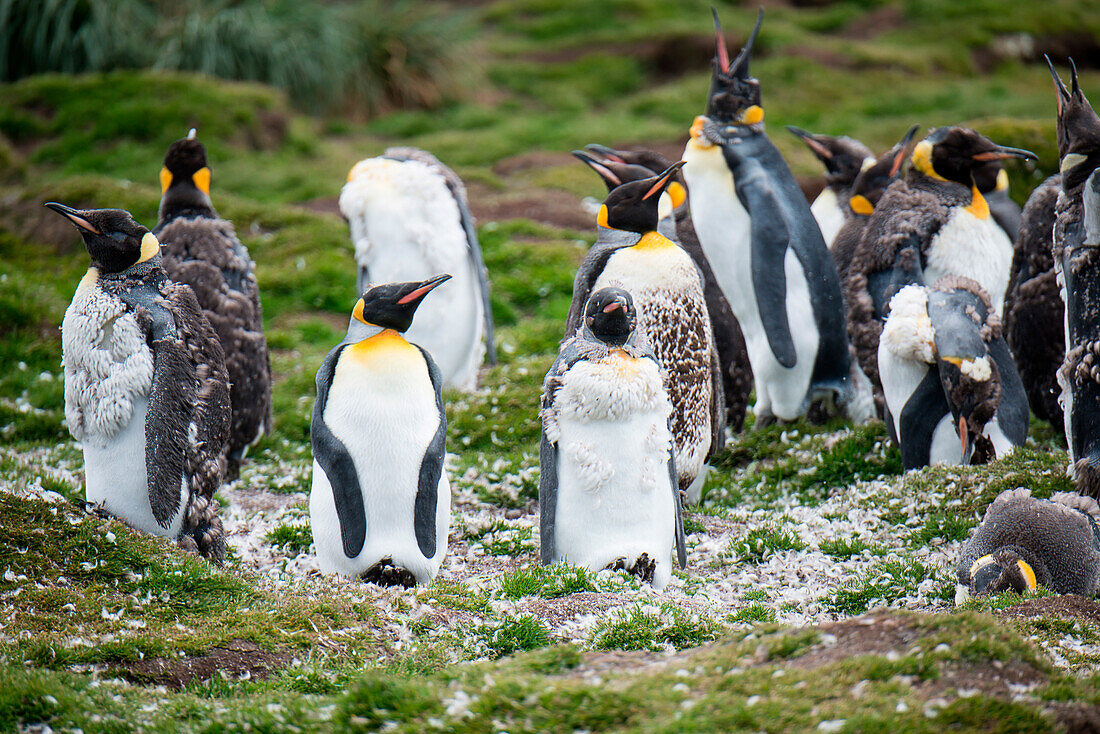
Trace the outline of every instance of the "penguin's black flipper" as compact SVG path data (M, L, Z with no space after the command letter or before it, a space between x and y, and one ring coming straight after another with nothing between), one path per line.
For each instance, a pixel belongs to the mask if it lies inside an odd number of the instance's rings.
M555 555L556 508L558 487L557 464L557 444L550 442L543 430L540 442L540 470L539 493L540 515L540 560L545 565L553 564Z
M1000 377L1002 393L996 413L997 422L1007 438L1016 446L1023 445L1026 440L1030 421L1029 415L1030 411L1026 392L1015 363L1003 337L988 342L987 348L990 356L996 365Z
M912 235L909 242L898 249L892 268L867 274L867 288L873 304L875 316L880 319L886 318L890 302L894 295L906 285L925 285L920 253L920 238L916 235Z
M674 451L674 445L670 443L669 459L667 464L669 473L671 489L673 496L675 515L674 519L675 541L677 560L681 569L686 568L686 542L683 524L681 493L679 489L678 477L675 466ZM670 418L669 425L670 436L672 427Z
M314 458L325 473L332 488L345 554L349 558L354 558L360 553L365 542L366 518L358 476L353 460L344 444L338 439L324 421L324 414L328 399L328 393L333 380L340 354L348 344L341 343L329 352L318 371L316 379L317 394L311 421L311 440Z
M488 364L496 364L495 337L494 323L492 315L490 297L490 286L487 269L484 261L472 214L469 209L464 192L457 191L449 177L447 185L458 205L461 223L466 234L468 246L468 254L479 281L479 287L483 308L486 348L486 360Z
M1022 209L1010 197L1007 191L994 191L984 195L991 214L994 220L1014 244L1017 240L1022 222Z
M711 368L710 373L712 388L711 415L711 443L706 455L707 460L724 449L725 441L725 430L727 418L727 410L725 398L725 389L720 360L716 346L711 352Z
M935 365L930 365L928 372L911 395L902 410L899 420L899 442L903 465L906 470L927 466L930 461L931 443L935 428L943 417L952 413L941 383L939 371Z
M442 379L440 370L428 352L416 345L424 357L436 398L436 405L439 415L439 424L437 430L425 452L421 465L414 507L414 529L419 547L425 558L433 558L436 553L437 542L436 533L436 517L439 481L442 475L445 452L446 426L447 422L442 397Z

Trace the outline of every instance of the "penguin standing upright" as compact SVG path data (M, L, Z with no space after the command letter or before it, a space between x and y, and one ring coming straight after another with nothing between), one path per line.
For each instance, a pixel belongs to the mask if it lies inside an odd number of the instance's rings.
M158 223L153 230L162 244L163 266L172 280L189 285L222 344L229 378L232 413L228 460L228 479L235 479L247 449L271 428L271 375L258 288L249 252L236 236L232 223L218 217L209 197L210 175L205 149L192 129L187 137L174 142L167 151L161 173L162 194Z
M223 481L230 420L228 381L221 345L188 286L170 281L162 267L159 240L125 211L116 209L78 210L52 201L45 206L68 218L78 228L92 261L66 312L62 326L66 421L73 436L83 444L86 498L139 530L176 539L184 547L216 561L225 557L223 529L212 498Z
M835 267L805 198L787 166L764 132L759 82L748 74L751 48L763 18L762 10L752 35L736 59L730 62L715 12L717 55L706 115L695 118L684 155L684 175L689 188L692 218L702 248L743 330L755 381L756 403L753 409L760 427L779 418L790 421L805 413L812 403L825 400L840 406L848 403L850 362L844 326L844 308Z
M1073 472L1078 492L1100 498L1100 363L1100 316L1096 313L1100 299L1100 120L1080 88L1074 66L1069 91L1054 73L1058 91L1058 140L1062 189L1058 198L1053 236L1053 259L1065 306L1065 360L1058 373L1065 430Z
M933 464L977 464L1001 457L1026 441L1029 419L1028 404L1012 358L1001 335L999 319L993 311L987 294L971 279L947 275L930 288L920 285L906 285L893 297L879 346L878 362L885 398L888 429L900 448L903 465L907 470Z
M810 133L800 128L788 125L787 130L801 139L826 167L826 186L815 199L810 208L827 246L832 248L838 234L844 224L853 214L848 202L852 195L851 188L858 174L876 160L871 150L861 142L848 136L834 136Z
M666 373L669 396L673 406L673 431L679 486L696 502L700 495L705 460L723 446L723 387L700 275L692 259L677 244L657 231L659 199L682 164L677 163L657 176L626 183L614 188L608 195L598 215L598 238L580 265L574 284L573 297L565 329L566 338L573 336L582 325L585 307L594 291L611 285L630 291L638 311L638 328Z
M382 585L411 586L429 581L438 571L446 553L450 514L450 485L444 469L446 420L443 404L441 374L429 352L403 338L422 299L451 276L442 274L424 281L370 286L354 306L346 338L330 351L317 373L317 395L310 426L314 461L309 513L321 571L358 577Z
M848 329L862 369L876 386L880 386L877 366L879 337L892 295L907 283L933 284L946 274L973 278L989 296L996 315L1001 316L1013 252L1012 243L991 216L986 202L973 181L973 170L989 162L1009 158L1037 158L1029 151L999 146L972 130L960 127L937 128L913 148L911 167L903 179L893 182L874 209L861 241L854 251L845 284L845 298L848 308Z
M423 346L437 360L445 385L469 391L477 387L478 370L484 358L495 364L493 323L489 298L489 283L464 185L455 173L431 154L414 148L389 148L382 156L359 161L350 171L338 201L342 214L348 220L358 265L360 293L371 282L392 282L418 280L439 272L453 273L453 277L426 306L408 334L410 340Z
M1004 232L1011 242L1015 243L1018 237L1022 216L1021 207L1012 200L1009 192L1010 184L1008 174L1000 161L994 160L976 168L973 173L973 180L979 191L984 197L989 208L991 217Z
M660 215L667 197L672 208L672 215L661 216L657 229L677 242L691 257L700 271L704 286L704 294L718 356L726 409L725 422L736 434L742 429L753 385L752 375L742 331L714 276L700 245L691 220L686 188L675 179L662 197ZM619 184L657 175L671 166L672 162L659 153L647 150L624 151L593 144L574 153L599 173L610 191ZM675 219L675 233L666 230L668 219Z
M681 568L687 564L671 427L673 408L663 385L662 370L637 327L638 317L631 295L620 288L600 288L585 302L580 329L563 341L557 359L546 375L540 413L543 425L540 449L540 551L543 564L564 561L596 571L606 568L625 568L661 589L670 579L673 549Z

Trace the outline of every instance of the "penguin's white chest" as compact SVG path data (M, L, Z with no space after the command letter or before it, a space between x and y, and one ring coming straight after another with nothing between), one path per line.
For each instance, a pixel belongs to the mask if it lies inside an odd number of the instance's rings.
M831 248L836 237L845 222L844 211L841 207L836 193L831 187L825 187L811 205L811 211L817 223L827 246Z
M556 557L598 571L621 557L631 563L644 552L657 562L654 585L661 588L671 575L671 556L674 543L675 500L668 465L671 437L668 427L671 406L665 394L656 364L649 359L633 359L620 351L603 360L578 363L567 372L555 398L557 417L552 440L558 441L558 489L555 538Z
M1008 237L991 216L979 218L963 207L954 207L947 222L932 240L926 256L925 281L930 287L943 275L958 275L968 277L978 282L990 296L993 307L998 314L1002 314L1005 295L1011 268L1013 246Z

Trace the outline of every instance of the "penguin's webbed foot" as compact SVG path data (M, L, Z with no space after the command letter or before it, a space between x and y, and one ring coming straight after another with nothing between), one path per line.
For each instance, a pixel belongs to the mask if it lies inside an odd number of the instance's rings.
M656 566L656 562L649 558L648 554L643 553L633 563L628 565L627 559L621 557L605 566L605 570L625 570L645 582L652 583L654 577Z
M777 417L773 414L769 413L763 413L765 414L756 415L753 426L754 430L763 430L777 423L778 421Z
M97 517L105 519L114 517L106 508L105 504L101 503L95 503L87 501L82 501L80 504L81 508L86 514L93 515Z
M411 588L416 585L416 578L412 572L402 567L394 565L391 557L385 557L358 575L361 580L381 586L400 586L404 588Z
M186 550L218 564L224 561L226 553L226 547L223 524L217 513L217 505L212 499L196 494L192 499L177 543Z

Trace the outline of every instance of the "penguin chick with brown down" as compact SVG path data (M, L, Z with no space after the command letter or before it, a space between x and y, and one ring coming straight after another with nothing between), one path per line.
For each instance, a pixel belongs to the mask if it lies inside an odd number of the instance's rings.
M1062 188L1058 198L1053 236L1053 259L1065 306L1066 352L1064 362L1058 373L1067 442L1077 491L1093 497L1100 497L1100 150L1100 120L1080 88L1074 66L1069 91L1055 74L1058 91L1058 139Z
M62 323L63 364L65 377L65 411L68 428L84 451L86 500L140 530L175 539L183 547L215 561L225 558L224 532L212 497L223 481L230 422L230 400L222 347L189 286L172 282L164 271L158 238L119 209L79 210L54 202L45 205L75 224L91 257L91 266L79 285Z
M789 124L787 130L802 140L826 168L826 185L811 205L811 212L818 224L826 245L832 248L838 234L845 223L853 214L848 202L852 195L851 188L860 172L875 162L874 154L865 144L851 137L814 134Z
M891 184L872 213L865 232L852 257L844 287L848 313L848 332L863 370L875 385L880 387L877 365L879 337L892 295L908 283L934 283L947 274L973 278L989 296L996 315L1001 316L1013 252L1012 243L990 215L989 207L973 181L973 170L991 161L1009 158L1037 158L1032 152L997 145L971 129L960 127L938 127L914 147L910 168L904 178Z
M232 410L227 479L236 479L248 448L271 428L271 377L268 351L263 328L261 303L252 260L247 249L237 237L232 223L218 217L209 197L211 176L204 147L192 129L188 137L173 142L166 153L161 173L162 195L155 232L162 244L165 269L172 280L189 285L218 337L224 351Z
M719 361L726 411L726 424L735 434L742 430L753 386L752 374L743 335L739 324L715 279L713 271L702 250L693 226L687 201L688 194L679 171L660 201L658 230L677 243L692 257L703 279L705 298ZM657 175L671 166L672 162L658 152L645 150L631 151L617 150L590 143L585 150L573 153L599 174L610 191L621 184ZM672 213L665 212L667 198ZM667 226L674 221L676 229Z
M1003 491L987 509L981 523L961 552L957 570L956 602L960 603L972 595L989 594L1011 590L1021 594L1042 586L1058 594L1076 594L1091 598L1100 593L1100 507L1094 499L1074 493L1056 493L1048 500L1036 499L1026 487Z
M585 307L594 291L607 287L618 287L630 292L638 312L638 328L666 373L666 385L673 408L672 426L679 486L693 502L700 498L705 461L724 446L723 387L700 275L690 256L672 240L657 231L660 198L683 163L677 163L657 176L622 184L609 193L597 216L598 232L596 244L589 250L576 275L572 301L565 329L565 338L573 337L582 326Z

